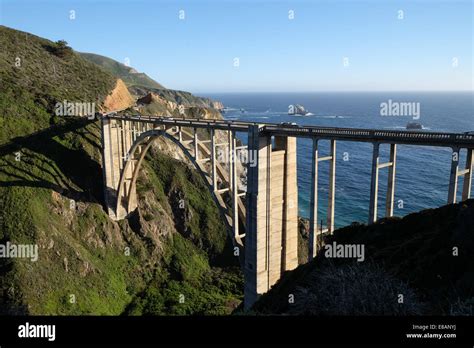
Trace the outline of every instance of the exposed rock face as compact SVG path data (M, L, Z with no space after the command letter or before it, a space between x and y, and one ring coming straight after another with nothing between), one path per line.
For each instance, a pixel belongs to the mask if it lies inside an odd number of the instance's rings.
M116 86L112 91L106 98L104 102L104 111L122 110L134 105L135 101L133 97L130 94L125 84L121 79L117 79Z
M150 105L155 103L161 105L163 105L167 110L168 111L172 112L176 110L178 108L178 104L172 101L167 100L155 93L151 92L142 97L137 100L137 107Z
M224 106L222 102L218 101L212 101L211 99L211 106L215 109L220 110L224 109Z
M192 237L192 232L189 226L193 217L193 213L185 203L188 199L185 195L183 191L176 187L175 187L168 194L174 217L175 217L175 224L178 230L182 231L183 236L187 238Z
M222 119L222 117L220 113L217 109L202 107L189 107L189 108L185 110L186 115L191 118L208 119Z
M144 96L138 99L137 100L137 105L151 104L153 101L154 97L153 93L149 93Z
M167 91L167 94L152 92L150 92L137 99L136 108L140 113L158 116L173 117L199 118L208 119L222 119L219 109L223 105L219 102L211 101L206 99L195 97L190 94L185 98L180 98L180 94L185 92Z
M309 224L309 220L301 217L299 217L298 220L298 260L299 264L304 264L308 261L309 235L309 231L310 229Z
M225 108L221 102L212 100L207 98L198 97L188 92L168 89L160 89L148 88L141 86L130 86L129 89L130 93L138 98L137 103L142 106L155 106L154 108L147 108L148 112L152 112L158 109L156 105L161 105L166 107L168 112L172 113L177 110L178 106L182 106L186 109L197 107L219 111Z

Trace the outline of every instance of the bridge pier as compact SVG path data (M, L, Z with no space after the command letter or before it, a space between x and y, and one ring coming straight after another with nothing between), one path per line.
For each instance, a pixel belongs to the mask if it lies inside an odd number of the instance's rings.
M396 160L397 144L390 144L390 154L389 163L390 163L389 167L387 187L386 202L386 217L393 217L394 205L395 184L396 168Z
M248 165L247 200L247 227L245 241L245 257L244 276L245 280L244 297L244 308L249 309L260 295L268 291L280 278L284 271L296 268L298 264L297 251L298 223L297 219L298 207L296 164L296 138L292 137L279 136L275 137L275 146L273 150L270 136L260 134L258 125L251 125L249 129L248 151L252 151L258 160L256 166Z
M328 200L327 223L327 232L332 233L334 229L335 203L336 155L336 141L331 139L331 144L330 155L325 157L319 157L318 144L318 139L313 137L312 158L311 191L310 206L310 216L309 247L308 258L310 262L316 255L319 247L319 239L324 231L322 227L318 228L318 178L319 162L329 160L330 162Z
M458 183L458 172L459 162L460 148L458 147L453 147L452 150L453 150L451 160L451 167L449 184L448 193L448 199L447 203L449 204L456 203L456 199Z
M229 130L229 157L229 172L230 190L229 192L231 196L232 222L232 224L234 239L239 239L239 226L238 203L238 183L239 181L237 173L237 167L236 144L236 140L234 132Z
M111 147L116 137L115 130L112 126L112 120L108 118L102 118L101 122L102 142L102 168L104 184L104 195L105 205L109 216L115 215L112 208L114 201L114 194L116 186L116 176L120 174L120 168L115 168L119 164L114 162L114 158L117 158L117 155L113 153L113 148L117 149L117 146Z
M182 137L182 127L180 126L178 126L178 138L179 142L182 142L183 138Z
M228 156L229 158L232 153L232 143L233 145L232 131L229 129L227 133L227 138L228 143L227 145L227 149L229 156ZM229 183L229 190L232 190L233 184L233 178L231 164L232 161L229 161L228 165Z
M334 230L335 203L336 181L336 140L332 139L331 142L331 153L328 160L330 160L329 179L329 196L328 200L327 221L327 228L329 233L332 234Z
M465 170L459 170L460 147L453 147L451 162L451 168L449 185L448 194L448 204L456 203L457 198L458 182L458 177L464 177L463 184L462 197L462 201L470 198L471 194L472 176L474 159L473 161L473 149L469 148L467 149Z
M397 147L396 144L390 144L390 157L389 162L379 164L379 151L380 143L376 142L373 145L372 174L371 175L370 201L369 206L369 224L376 222L378 218L378 191L379 173L379 169L388 167L389 169L387 187L386 205L385 212L387 218L393 216L394 195L395 189L396 161L396 151Z
M198 139L198 137L197 128L193 128L193 133L194 141L193 139L194 149L194 156L196 161L200 160L199 159Z
M213 191L215 192L218 190L217 183L217 173L216 158L215 134L215 130L211 128L210 130L211 146L211 174Z
M462 198L463 201L468 199L471 197L471 193L472 179L474 167L474 153L473 149L467 149L467 154L465 170L464 175Z
M318 227L318 162L318 139L313 138L312 150L311 185L310 210L309 250L308 255L308 261L311 261L316 255L319 248L319 243L318 239L320 234Z

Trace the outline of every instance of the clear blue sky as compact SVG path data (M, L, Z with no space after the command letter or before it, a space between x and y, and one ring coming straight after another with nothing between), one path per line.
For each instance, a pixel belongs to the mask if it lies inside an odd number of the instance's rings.
M464 90L473 90L473 6L471 0L413 0L409 1L383 0L272 1L268 0L172 1L84 1L0 0L1 24L54 40L64 39L76 50L101 54L123 62L128 58L132 66L150 76L167 87L195 92L271 91ZM75 20L70 19L70 10L75 10ZM179 18L180 10L184 10L185 20ZM294 10L294 19L289 19L289 10ZM235 57L239 59L240 67L234 67ZM404 19L398 19L399 10L403 11ZM349 65L344 67L344 57L348 58ZM457 58L457 67L452 66Z

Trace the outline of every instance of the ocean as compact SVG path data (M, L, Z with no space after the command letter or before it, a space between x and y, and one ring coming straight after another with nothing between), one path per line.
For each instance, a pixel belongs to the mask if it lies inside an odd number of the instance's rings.
M229 110L223 115L227 119L266 123L295 122L301 125L387 129L405 129L407 122L417 122L423 124L423 129L431 131L459 132L474 131L473 92L467 92L339 92L315 93L236 93L206 94L206 96L221 101ZM397 162L394 215L401 216L424 209L438 207L447 203L448 188L450 169L451 149L445 148L399 145L397 149ZM337 141L335 224L338 228L355 221L367 223L368 217L372 152L372 144L362 143ZM299 202L299 215L309 218L310 183L311 171L311 139L297 139L297 159ZM389 101L419 103L419 119L413 121L413 116L381 116L381 104ZM328 178L329 162L320 162L319 175L319 218L325 220L327 207ZM385 198L388 169L381 169L379 173L379 218L385 213ZM288 108L289 104L301 104L311 113L307 116L288 116ZM389 145L381 145L381 163L388 161ZM320 157L329 153L329 141L320 141ZM466 154L462 150L460 160L460 166L464 167ZM458 201L462 190L462 178L459 179ZM237 136L246 144L246 134L242 133Z

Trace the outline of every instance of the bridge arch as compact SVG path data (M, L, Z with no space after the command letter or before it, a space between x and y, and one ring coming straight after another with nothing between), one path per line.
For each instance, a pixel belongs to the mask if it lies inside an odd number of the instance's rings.
M120 173L120 178L118 183L116 199L114 203L115 211L116 216L128 215L137 208L136 184L141 166L146 155L153 144L158 138L163 137L173 142L176 146L180 148L184 155L189 159L193 166L200 174L210 192L213 199L219 209L229 234L235 245L242 247L243 243L242 238L233 235L231 225L226 217L226 213L216 196L215 191L211 184L207 181L206 174L199 165L197 159L183 143L165 129L156 129L146 130L136 137L129 150L124 157L123 167Z

